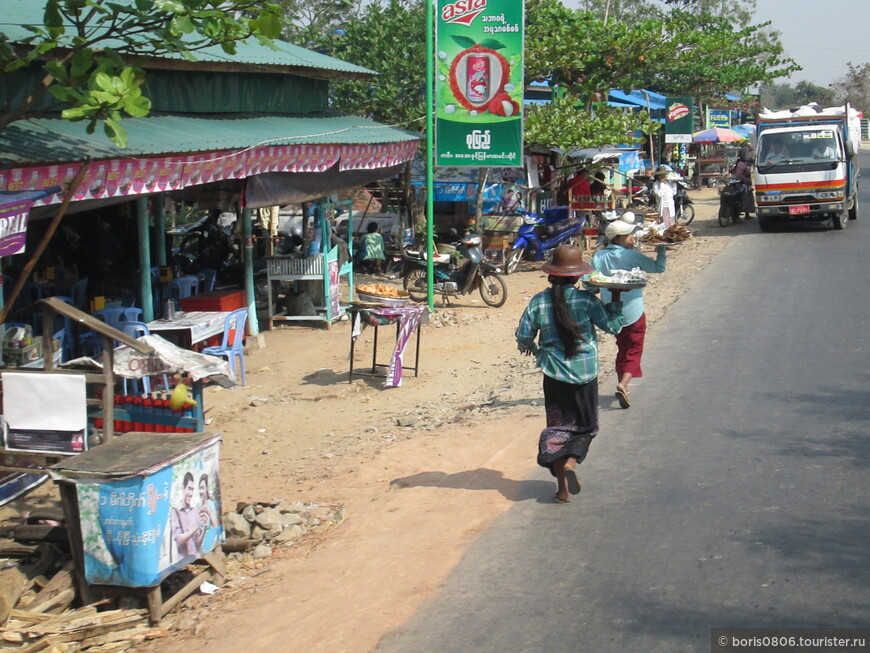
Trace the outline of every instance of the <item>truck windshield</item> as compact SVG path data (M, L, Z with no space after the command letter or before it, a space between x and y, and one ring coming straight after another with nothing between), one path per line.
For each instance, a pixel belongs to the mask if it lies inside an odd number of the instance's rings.
M798 165L803 167L809 164L824 164L820 167L828 168L843 158L834 130L828 129L819 129L784 133L762 134L759 143L757 164L759 168L788 167Z

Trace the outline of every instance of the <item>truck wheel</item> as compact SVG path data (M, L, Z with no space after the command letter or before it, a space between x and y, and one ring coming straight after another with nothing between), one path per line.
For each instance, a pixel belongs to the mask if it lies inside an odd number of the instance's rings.
M845 210L844 212L839 212L832 214L831 221L832 221L832 225L835 230L841 230L845 229L848 218L848 214Z
M770 218L758 216L758 221L759 227L762 232L772 232L773 228L772 220Z
M860 212L859 207L859 201L856 195L853 205L849 210L849 220L857 220Z

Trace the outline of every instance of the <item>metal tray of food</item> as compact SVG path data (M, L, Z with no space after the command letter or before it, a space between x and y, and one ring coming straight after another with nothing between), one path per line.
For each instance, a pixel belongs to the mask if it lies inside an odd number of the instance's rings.
M628 282L608 282L588 280L584 282L592 286L603 288L610 290L629 291L643 288L647 285L648 281Z

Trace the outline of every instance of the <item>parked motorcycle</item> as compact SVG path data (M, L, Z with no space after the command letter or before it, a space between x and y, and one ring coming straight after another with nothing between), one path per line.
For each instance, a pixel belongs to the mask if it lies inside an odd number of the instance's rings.
M533 256L533 260L539 261L543 259L546 251L554 248L562 244L571 244L582 246L582 229L586 223L584 219L575 219L571 218L553 223L548 223L536 214L523 210L517 212L524 216L523 223L519 228L517 237L507 257L506 274L514 272L528 251Z
M676 180L675 182L677 189L674 199L675 209L675 220L678 225L687 226L694 220L695 214L695 210L691 199L688 194L688 186L683 180Z
M507 300L507 287L498 267L486 261L481 246L481 237L473 233L455 244L460 259L457 263L450 254L436 255L433 260L434 268L434 293L441 295L446 303L450 297L465 295L478 290L484 303L493 308L501 307ZM428 297L427 278L427 264L425 253L405 250L404 261L403 285L412 300L419 302L426 301Z
M686 226L694 220L695 214L695 210L691 199L688 194L688 186L684 179L671 179L676 188L674 196L675 216L675 222L679 225ZM654 181L650 181L645 188L635 191L632 196L632 206L640 207L644 207L652 209L656 207L658 202L658 198L653 190L653 185Z
M719 223L722 228L727 227L729 223L738 223L741 209L744 201L744 197L747 191L747 186L740 180L732 178L720 189L720 204L718 218Z

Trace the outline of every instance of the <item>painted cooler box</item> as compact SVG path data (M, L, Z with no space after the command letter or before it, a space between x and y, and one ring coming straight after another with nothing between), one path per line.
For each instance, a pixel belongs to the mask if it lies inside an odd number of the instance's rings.
M85 578L90 584L142 587L158 585L169 574L186 566L220 545L223 539L219 490L219 433L169 434L131 432L51 467L50 472L57 483L75 487Z

